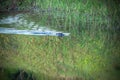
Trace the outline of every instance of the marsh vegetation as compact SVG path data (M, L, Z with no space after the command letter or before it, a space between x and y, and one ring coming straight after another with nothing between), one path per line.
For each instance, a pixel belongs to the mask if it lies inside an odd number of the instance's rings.
M70 35L65 37L47 36L32 36L20 35L4 34L0 34L0 72L2 72L0 75L3 79L8 80L13 79L9 75L17 73L20 70L25 71L25 73L31 73L26 75L32 75L36 78L30 78L33 80L119 80L120 70L120 25L119 21L120 17L119 14L120 8L119 3L113 0L110 0L110 2L103 0L35 0L34 4L30 4L32 0L26 0L26 2L24 1L20 4L16 6L17 10L13 8L14 10L9 9L5 14L6 9L5 5L0 3L5 12L0 12L0 20L7 18L9 16L13 17L17 15L22 15L17 22L10 24L0 24L0 27L15 28L23 30L24 29L30 30L34 29L38 30L41 26L56 30L70 33ZM4 4L8 4L9 0L4 2ZM19 11L20 13L16 12ZM20 0L15 0L18 1ZM28 9L29 6L29 11ZM23 10L24 7L24 12Z

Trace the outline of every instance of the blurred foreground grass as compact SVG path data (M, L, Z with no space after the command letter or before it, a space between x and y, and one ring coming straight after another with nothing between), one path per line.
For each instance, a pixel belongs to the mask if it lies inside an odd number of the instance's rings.
M120 55L119 52L119 44L117 48L116 46L120 43L117 43L115 47L112 42L111 44L106 42L105 41L106 40L93 38L86 35L84 36L86 37L78 38L73 38L71 37L73 36L60 38L56 37L48 37L50 36L44 37L31 36L17 35L5 35L1 34L0 37L3 41L4 42L1 41L0 59L1 67L9 68L22 69L31 71L34 73L38 74L37 77L41 73L54 77L78 77L83 78L83 80L90 79L94 80L98 79L103 80L109 79L110 80L117 80L118 78L119 68L118 70L115 68L120 66L118 62L119 60ZM105 43L107 43L107 45L105 45ZM9 40L12 39L12 41ZM106 46L107 46L109 47L107 48Z

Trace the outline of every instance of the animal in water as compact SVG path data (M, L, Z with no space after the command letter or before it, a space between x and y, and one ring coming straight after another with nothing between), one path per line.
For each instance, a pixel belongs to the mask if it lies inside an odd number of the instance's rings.
M62 33L57 33L55 34L59 37L61 37L66 36Z

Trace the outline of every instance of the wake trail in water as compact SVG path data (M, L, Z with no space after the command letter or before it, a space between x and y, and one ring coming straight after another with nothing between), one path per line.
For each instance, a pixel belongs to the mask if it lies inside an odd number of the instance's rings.
M0 20L0 24L8 24L9 25L14 23L15 25L16 23L19 28L21 25L26 26L28 26L26 27L32 29L30 30L19 30L15 28L6 28L2 27L4 26L0 27L0 33L7 34L19 34L30 35L34 35L47 36L45 35L52 36L61 36L59 37L65 36L69 36L70 33L63 33L62 31L58 31L51 29L50 29L46 27L40 26L38 24L34 24L36 23L31 21L32 22L29 22L21 16L24 16L21 14L19 14L15 16L9 16L6 18Z

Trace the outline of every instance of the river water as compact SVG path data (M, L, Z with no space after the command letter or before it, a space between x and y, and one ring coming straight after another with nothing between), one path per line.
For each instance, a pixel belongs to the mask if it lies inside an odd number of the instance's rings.
M28 21L28 19L25 19L24 14L17 14L13 16L10 15L6 17L2 17L0 20L0 33L5 34L16 34L31 35L46 36L61 36L59 37L65 36L69 36L70 34L71 33L66 33L62 31L58 31L50 28L47 26L40 26L42 25L35 23L37 22L32 21Z

